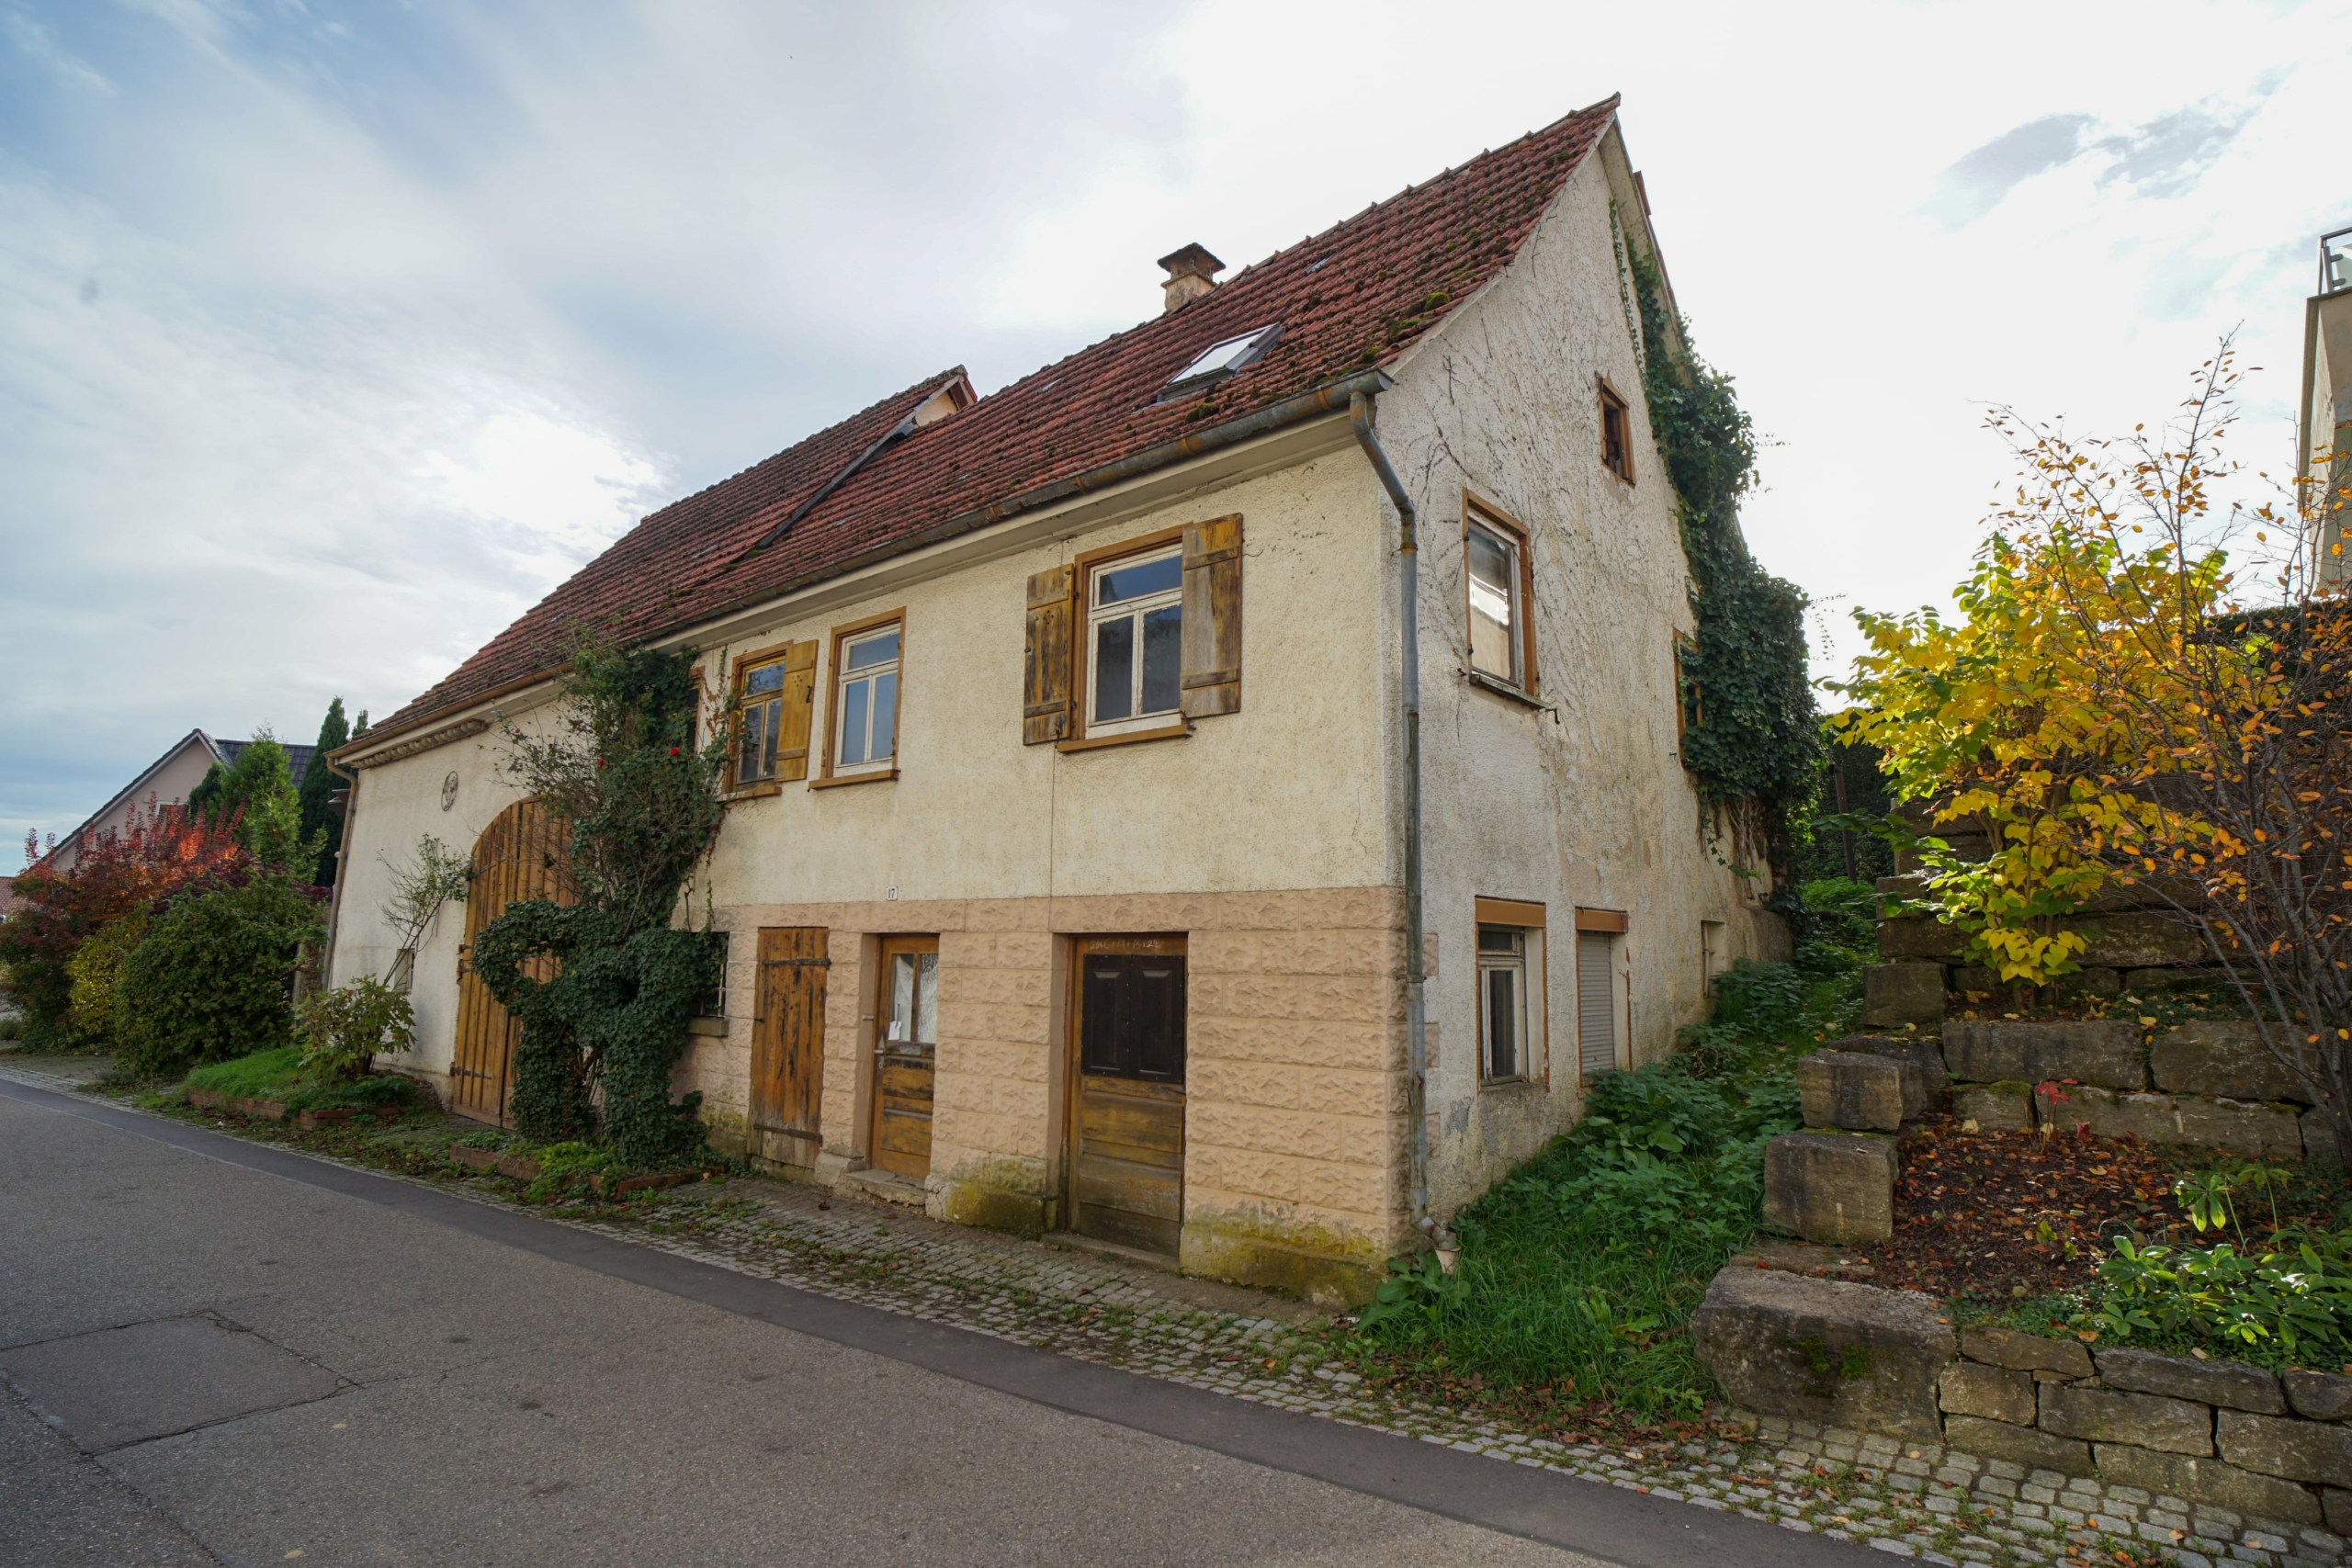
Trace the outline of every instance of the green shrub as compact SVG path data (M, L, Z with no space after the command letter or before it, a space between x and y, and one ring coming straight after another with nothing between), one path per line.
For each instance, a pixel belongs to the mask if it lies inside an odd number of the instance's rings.
M22 1038L24 1021L21 1014L12 1012L0 1016L0 1040L17 1040Z
M224 1060L289 1043L294 1021L288 989L300 946L320 933L309 901L279 877L258 876L244 886L173 900L122 966L114 1017L119 1066L140 1075L176 1074L199 1064Z
M2233 1359L2284 1362L2302 1360L2340 1363L2352 1359L2352 1249L2344 1236L2328 1235L2270 1249L2240 1251L2226 1242L2210 1248L2136 1244L2128 1236L2119 1236L2076 1322L2107 1340L2211 1348Z
M143 942L150 921L146 910L141 909L107 923L82 942L65 966L71 982L70 1017L75 1028L95 1040L107 1040L113 1035L117 988L125 959Z
M414 1018L408 998L372 976L362 976L345 986L315 994L305 1001L300 1012L304 1066L317 1080L356 1079L369 1076L375 1053L406 1051L413 1043Z

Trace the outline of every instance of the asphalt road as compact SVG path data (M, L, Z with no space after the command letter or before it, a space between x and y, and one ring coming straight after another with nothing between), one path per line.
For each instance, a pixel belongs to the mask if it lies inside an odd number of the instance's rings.
M1860 1549L1170 1385L826 1299L361 1172L0 1081L0 1564L1793 1564L1862 1562Z

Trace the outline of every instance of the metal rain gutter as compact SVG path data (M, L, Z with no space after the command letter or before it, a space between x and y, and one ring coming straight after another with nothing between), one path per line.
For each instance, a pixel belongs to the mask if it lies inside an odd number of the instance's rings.
M1430 1205L1428 1171L1427 1067L1418 611L1418 545L1416 508L1377 441L1372 423L1373 400L1368 392L1357 392L1350 404L1354 433L1400 517L1402 704L1406 739L1404 838L1408 1052L1408 1185L1413 1227L1430 1240L1449 1273L1459 1252L1450 1230L1435 1222Z

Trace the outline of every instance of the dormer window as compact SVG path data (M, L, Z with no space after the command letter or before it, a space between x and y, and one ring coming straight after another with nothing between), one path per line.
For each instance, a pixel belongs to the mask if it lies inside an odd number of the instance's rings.
M1170 378L1159 400L1169 400L1222 381L1261 358L1278 340L1283 328L1277 323L1222 340L1207 348Z

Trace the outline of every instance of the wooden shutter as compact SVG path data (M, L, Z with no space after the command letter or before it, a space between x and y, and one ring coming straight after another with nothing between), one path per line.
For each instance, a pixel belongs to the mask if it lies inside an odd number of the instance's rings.
M1023 744L1031 745L1067 739L1070 733L1073 646L1073 568L1065 564L1028 578L1023 678Z
M821 1099L828 932L824 928L763 928L758 931L750 1115L755 1155L778 1163L810 1167L822 1145L819 1120Z
M817 644L814 639L789 644L783 661L785 671L779 709L776 780L781 781L803 780L808 776Z
M1183 527L1182 713L1188 718L1238 712L1241 705L1242 630L1242 517L1237 514Z

